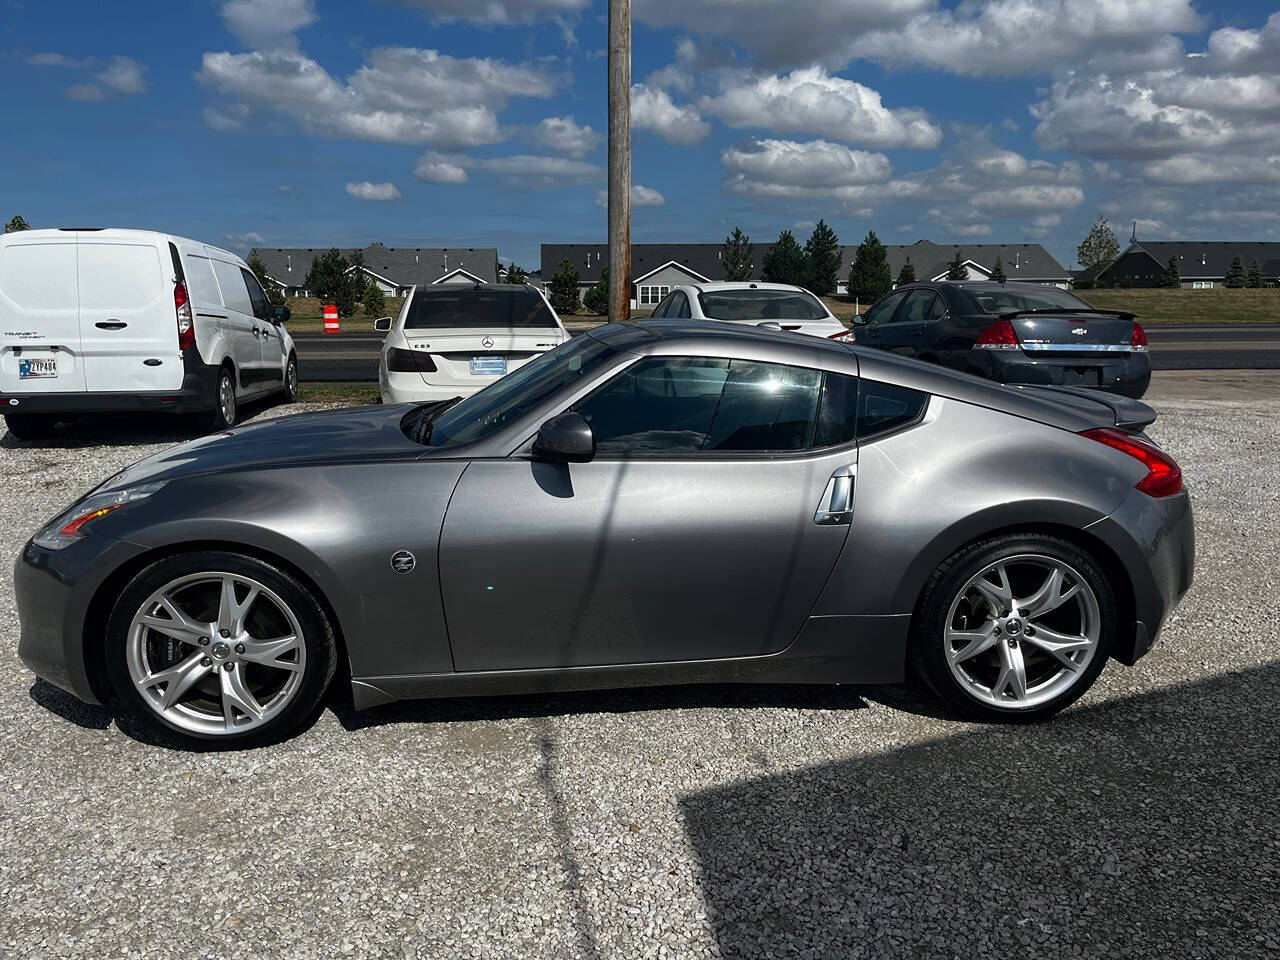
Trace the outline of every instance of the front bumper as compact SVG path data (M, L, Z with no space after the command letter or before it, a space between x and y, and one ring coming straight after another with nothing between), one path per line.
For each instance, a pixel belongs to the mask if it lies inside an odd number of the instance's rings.
M85 651L86 620L91 600L109 574L146 549L139 545L92 534L53 552L28 541L14 565L14 586L20 625L19 656L33 672L88 703L100 703L99 687L89 675L90 658ZM105 623L96 624L93 642L104 643Z
M1078 386L1118 393L1139 400L1149 388L1151 371L1149 355L1145 353L1068 357L1031 356L1018 350L988 350L976 349L969 351L972 360L985 377L1007 384L1054 386Z
M1192 584L1195 558L1194 521L1189 494L1185 491L1170 497L1154 498L1134 489L1116 511L1086 528L1112 550L1124 566L1133 588L1134 607L1132 629L1122 629L1111 654L1130 667L1154 646L1163 625Z

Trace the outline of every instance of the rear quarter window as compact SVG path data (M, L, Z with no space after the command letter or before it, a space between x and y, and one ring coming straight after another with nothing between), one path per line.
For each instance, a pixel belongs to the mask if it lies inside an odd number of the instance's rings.
M227 308L248 315L253 315L253 308L246 285L241 275L239 266L219 260L212 260L213 267L221 293L223 302Z
M155 246L134 244L102 244L81 242L78 247L78 262L80 305L82 309L132 310L144 307L165 293L165 279L159 252Z
M892 384L863 379L859 383L856 430L859 441L890 433L913 424L923 417L929 398L928 394Z
M15 244L0 249L0 293L19 308L27 310L73 310L77 309L76 270L76 247L74 243L50 244Z

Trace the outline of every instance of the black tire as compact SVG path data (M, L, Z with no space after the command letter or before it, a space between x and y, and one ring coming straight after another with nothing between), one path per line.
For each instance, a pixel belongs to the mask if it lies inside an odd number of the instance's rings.
M1115 639L1118 622L1118 610L1114 591L1100 565L1089 554L1066 540L1041 534L1007 534L978 542L963 548L939 566L926 585L913 619L908 656L915 671L947 704L966 717L985 722L1010 723L1030 722L1053 716L1083 695L1090 688L1104 667ZM1081 576L1095 596L1100 622L1099 637L1091 659L1065 690L1043 703L1028 707L990 705L969 692L952 671L948 658L945 631L952 604L969 580L997 561L1034 554L1066 564ZM1023 647L1030 642L1024 636Z
M299 402L300 389L296 356L291 353L288 358L284 374L284 385L283 389L287 402L292 403Z
M168 742L187 747L239 749L277 742L288 737L315 717L336 670L337 657L336 639L330 623L311 592L290 574L256 558L231 552L203 551L162 559L140 571L122 592L108 622L106 641L106 670L120 705L132 720L154 732ZM251 577L267 587L289 606L301 628L301 638L306 650L301 680L291 700L274 716L245 732L203 733L177 726L146 702L131 678L128 662L129 629L134 616L154 592L186 575L217 572ZM181 657L201 649L181 644Z
M194 419L197 429L203 433L213 433L228 429L236 424L238 416L239 400L237 395L234 372L230 366L223 366L219 371L215 385L213 410L195 415ZM229 390L232 400L229 406L223 402L224 390Z
M22 440L35 440L48 438L53 432L60 419L55 415L49 414L4 414L9 433L17 439Z

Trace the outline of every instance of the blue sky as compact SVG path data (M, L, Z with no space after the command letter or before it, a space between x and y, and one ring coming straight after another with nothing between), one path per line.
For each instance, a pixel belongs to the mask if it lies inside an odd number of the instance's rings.
M1042 241L1065 265L1092 219L1105 213L1124 239L1134 218L1146 238L1280 239L1280 17L1273 3L1176 0L833 0L634 0L634 238L639 241L718 241L735 225L763 242L792 227L803 237L821 216L849 243L874 228L886 241ZM20 213L35 226L82 224L154 227L226 245L496 245L505 259L536 267L539 243L604 240L605 20L603 3L584 0L218 0L115 4L0 0L0 83L6 91L0 147L0 215Z

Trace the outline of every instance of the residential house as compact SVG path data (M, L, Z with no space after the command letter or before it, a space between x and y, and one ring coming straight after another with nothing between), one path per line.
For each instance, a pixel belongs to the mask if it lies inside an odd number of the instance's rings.
M1157 287L1170 259L1174 259L1178 266L1181 288L1208 289L1222 286L1233 261L1239 256L1243 260L1246 275L1256 261L1261 266L1264 286L1280 285L1280 242L1190 241L1138 241L1135 237L1114 262L1096 274L1094 282L1096 286L1147 288Z
M455 247L450 248L388 247L375 242L364 248L339 248L339 253L348 258L358 251L364 256L363 273L388 296L404 297L412 287L446 283L474 284L497 282L499 268L496 248ZM275 284L286 297L304 297L310 295L304 282L314 260L332 248L266 248L252 250L265 264L268 281Z
M911 244L886 244L887 259L895 282L908 257L914 268L916 279L920 281L945 279L952 263L958 254L971 280L988 280L994 272L996 261L1000 261L1007 280L1057 286L1064 289L1068 287L1071 279L1070 273L1039 243L937 244L924 239ZM857 246L848 246L844 249L843 284L856 254Z

